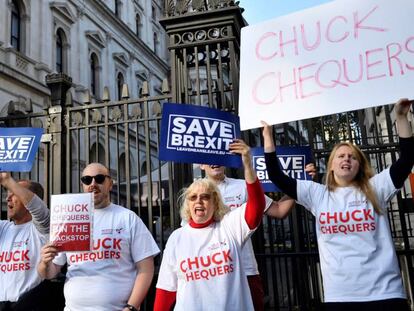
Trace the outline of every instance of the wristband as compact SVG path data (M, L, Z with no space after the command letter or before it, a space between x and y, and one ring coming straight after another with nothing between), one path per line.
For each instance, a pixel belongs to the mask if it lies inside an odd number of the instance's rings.
M127 303L124 307L125 308L126 308L131 311L139 311L139 309L138 309L134 306Z

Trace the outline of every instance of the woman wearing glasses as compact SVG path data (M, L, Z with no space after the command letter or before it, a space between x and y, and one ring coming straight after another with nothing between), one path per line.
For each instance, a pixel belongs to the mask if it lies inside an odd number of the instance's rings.
M183 190L181 197L181 217L189 223L173 232L168 241L164 252L157 284L157 289L154 310L159 311L170 310L175 301L175 310L254 310L247 281L241 266L241 249L244 243L258 226L262 218L265 205L264 194L252 166L250 148L241 140L236 139L230 146L230 151L241 155L243 164L248 193L248 200L245 205L230 212L223 202L219 191L216 185L208 179L200 179L193 182L188 188Z

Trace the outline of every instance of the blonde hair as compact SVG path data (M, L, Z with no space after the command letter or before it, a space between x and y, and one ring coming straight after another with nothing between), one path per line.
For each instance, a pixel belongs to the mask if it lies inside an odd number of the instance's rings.
M204 189L207 193L211 194L212 198L212 202L215 206L215 210L213 215L214 221L220 221L229 210L229 208L223 203L222 197L218 188L216 184L212 181L206 178L202 178L194 181L189 187L182 189L178 199L180 207L180 215L182 219L188 222L191 218L190 208L188 204L188 196L195 188L200 187Z
M343 146L349 147L352 151L352 153L355 157L359 163L359 169L357 173L352 182L352 185L358 188L367 198L369 202L373 205L374 209L378 214L383 214L379 206L378 200L369 180L374 174L369 162L367 158L363 152L355 145L351 143L347 142L342 142L335 145L329 157L327 168L326 184L329 190L334 192L338 185L335 180L334 175L332 168L332 163L334 159L336 153L339 148Z

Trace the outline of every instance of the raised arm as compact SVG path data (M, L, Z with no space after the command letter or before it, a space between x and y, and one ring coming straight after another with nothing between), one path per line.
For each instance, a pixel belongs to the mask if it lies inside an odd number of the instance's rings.
M273 201L269 208L266 211L266 215L270 216L274 218L281 219L285 218L290 212L291 210L295 205L295 200L286 195L285 194L281 199L277 201Z
M284 195L281 199L277 201L273 201L269 208L266 210L266 214L271 217L282 219L288 216L288 215L292 209L296 205L295 200L286 195ZM316 168L314 163L310 163L306 165L305 170L310 176L314 179L316 175Z
M26 206L26 207L32 215L32 219L33 223L38 231L43 234L48 234L50 231L50 212L46 205L46 203L40 198L36 195L34 195L32 199Z
M242 158L243 165L246 184L247 187L248 199L246 207L245 216L246 221L250 229L254 229L259 225L262 218L265 206L265 202L264 193L256 174L255 170L253 169L250 148L244 141L236 138L230 146L230 151L233 153L240 154Z
M297 199L296 180L287 176L288 175L284 174L281 168L275 152L275 146L274 141L272 135L272 127L266 123L262 121L263 127L264 148L266 165L269 178L274 184L286 194L292 198L296 200Z
M404 181L406 180L410 173L414 164L414 139L410 125L407 116L412 102L407 99L400 99L396 104L394 108L396 119L397 129L399 136L400 157L396 162L391 165L390 169L390 173L393 183L396 188L400 188L404 185Z
M24 187L13 179L9 172L0 172L0 179L1 185L18 197L25 206L29 205L28 204L32 199L34 195L35 194L25 187Z
M250 151L250 147L242 140L240 139L236 139L230 144L229 148L230 152L241 155L244 170L244 174L246 183L251 184L255 182L257 178L255 170L253 168L251 155Z
M38 231L43 234L49 233L50 217L50 212L43 200L33 193L30 189L30 183L35 183L30 181L18 182L13 179L9 172L0 172L0 182L2 186L6 188L9 192L13 193L22 203L31 214L33 223ZM23 186L27 183L29 186Z

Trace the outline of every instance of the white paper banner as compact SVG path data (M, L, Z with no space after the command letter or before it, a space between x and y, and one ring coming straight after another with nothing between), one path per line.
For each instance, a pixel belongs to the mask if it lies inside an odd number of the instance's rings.
M260 127L260 120L275 124L392 103L403 97L414 98L414 0L338 0L330 3L262 23L243 28L241 38L241 60L239 106L240 125L242 130Z

